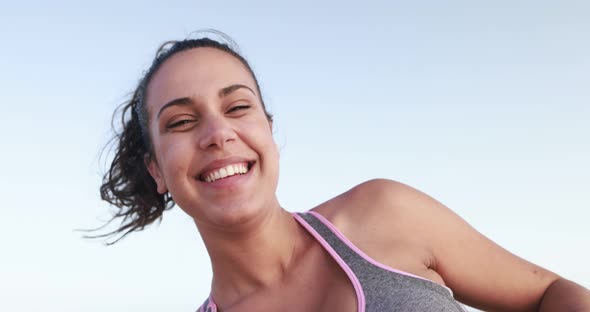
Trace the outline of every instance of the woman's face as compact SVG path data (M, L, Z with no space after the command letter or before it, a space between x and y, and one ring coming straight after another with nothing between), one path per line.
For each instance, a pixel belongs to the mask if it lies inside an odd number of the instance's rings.
M277 204L275 193L278 181L278 151L272 136L271 124L267 119L253 78L241 62L229 54L213 48L196 48L175 54L159 68L147 87L147 106L149 117L149 128L155 155L146 164L161 193L169 191L176 203L195 220L215 226L227 226L247 221L258 213L259 209Z

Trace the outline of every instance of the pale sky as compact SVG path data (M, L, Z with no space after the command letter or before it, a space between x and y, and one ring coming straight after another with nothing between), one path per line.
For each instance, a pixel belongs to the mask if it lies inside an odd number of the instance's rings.
M165 213L163 221L108 248L99 241L85 240L73 229L99 227L113 209L100 200L98 190L105 167L97 159L110 134L110 118L115 107L124 101L150 63L158 44L170 39L181 39L197 29L214 28L233 36L258 75L267 105L275 117L275 138L281 148L281 171L278 194L281 204L290 211L304 211L371 178L386 178L406 183L438 199L487 236L514 253L590 288L589 250L590 173L590 3L586 1L443 1L381 2L299 1L287 4L270 1L169 1L83 2L75 1L25 1L0 4L0 113L1 150L0 159L0 188L3 199L0 210L0 311L194 311L209 294L211 276L209 258L191 219L177 207Z

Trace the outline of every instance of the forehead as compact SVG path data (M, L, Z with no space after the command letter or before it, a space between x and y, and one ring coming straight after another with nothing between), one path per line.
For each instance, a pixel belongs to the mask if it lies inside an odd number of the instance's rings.
M234 84L241 84L249 86L252 90L256 90L254 79L241 61L228 53L214 48L202 47L180 52L172 56L162 64L153 76L147 87L146 93L147 97L146 102L148 111L153 112L169 101L180 97L205 98L216 96L221 88Z

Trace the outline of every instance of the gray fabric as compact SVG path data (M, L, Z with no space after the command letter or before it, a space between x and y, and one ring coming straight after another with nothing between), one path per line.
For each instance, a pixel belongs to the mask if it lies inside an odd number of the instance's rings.
M298 213L314 230L318 232L352 270L359 280L362 287L366 303L366 312L413 311L429 312L458 311L465 311L459 303L455 301L448 289L436 283L386 270L370 263L354 251L334 234L330 229L314 216L308 213Z

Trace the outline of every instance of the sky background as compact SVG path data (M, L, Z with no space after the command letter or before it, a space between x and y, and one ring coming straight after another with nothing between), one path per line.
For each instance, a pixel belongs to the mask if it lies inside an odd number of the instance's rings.
M74 229L100 227L114 209L100 200L98 190L105 167L99 160L100 151L111 135L110 118L116 106L125 100L149 65L158 45L169 39L183 39L194 30L216 28L232 36L257 73L268 108L275 116L275 138L281 149L281 171L278 194L281 204L290 211L304 211L372 177L394 179L418 188L450 207L478 230L516 254L590 288L589 250L590 236L590 1L453 1L398 2L299 1L286 4L275 1L93 1L1 2L0 7L0 195L0 311L194 311L209 294L211 275L208 256L191 219L177 207L165 214L162 222L106 248L101 240L86 240Z

